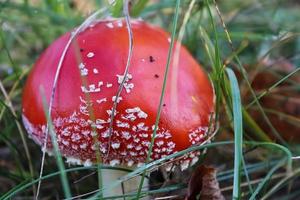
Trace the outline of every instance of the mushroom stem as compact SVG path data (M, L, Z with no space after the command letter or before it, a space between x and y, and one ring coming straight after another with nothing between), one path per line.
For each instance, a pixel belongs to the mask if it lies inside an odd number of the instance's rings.
M130 193L134 194L137 190L141 180L141 176L137 176L124 182L118 186L113 188L105 189L103 192L103 197L110 197L119 195L130 194ZM103 187L103 188L107 188L120 178L126 175L127 175L128 172L124 171L107 169L102 169ZM146 177L143 186L143 188L147 189L149 185L148 181L149 182L147 178ZM143 200L149 199L148 197L144 197Z

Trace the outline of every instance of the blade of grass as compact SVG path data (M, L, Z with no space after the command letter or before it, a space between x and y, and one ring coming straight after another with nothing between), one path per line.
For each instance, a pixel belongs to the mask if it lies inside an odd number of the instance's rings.
M26 76L29 71L29 70L27 67L20 75L18 79L19 80L16 80L8 94L9 95L7 95L9 99L11 99L14 93L18 88L18 86L20 86L21 81L24 77L25 76ZM0 111L0 122L4 114L5 108L5 107L1 110Z
M17 72L18 72L18 68L15 64L12 57L9 49L6 43L4 32L2 27L1 26L0 36L3 46L8 58L11 65L13 69L13 72L17 79L19 78L19 76Z
M148 17L146 16L148 15L152 12L159 12L164 9L173 8L175 7L176 3L176 1L174 0L170 0L172 1L159 1L156 3L151 4L141 11L140 16L144 18L144 17Z
M4 96L8 104L9 109L13 115L15 119L16 120L14 120L18 129L18 131L20 135L24 148L26 157L28 161L29 168L30 174L33 180L34 176L34 173L32 161L30 154L30 152L26 141L24 132L21 125L17 119L17 117L16 112L10 99L5 89L3 84L2 83L0 79L0 89ZM33 192L36 193L36 189L34 185L33 188Z
M268 125L270 127L273 134L281 143L287 146L289 146L274 127L267 116L258 100L254 91L251 86L251 85L247 76L247 74L239 58L235 52L231 38L231 37L224 22L219 9L215 0L213 0L218 15L221 21L221 23L225 32L228 42L233 53L235 59L238 64L239 69L251 93L251 94L254 98L255 102L259 108L260 111L263 116L264 119ZM213 17L212 20L213 22Z
M116 186L122 182L132 178L143 172L144 170L148 170L167 160L173 159L189 153L189 152L202 150L207 148L207 149L225 145L231 145L235 143L232 141L225 141L221 142L217 142L213 143L203 144L199 146L194 146L187 149L170 155L150 163L145 166L136 169L136 170L132 171L125 168L118 167L104 166L106 165L101 166L101 169L105 169L124 170L130 172L129 174L123 177L118 181L114 183L109 187L99 189L83 195L74 196L70 199L80 198L86 196L91 195L98 192L102 193L101 192L106 189L110 189ZM58 171L41 177L34 180L20 187L17 185L18 189L13 188L13 189L0 197L0 198L5 200L10 199L17 194L41 180L45 180L57 175L60 175L60 171ZM287 158L287 164L291 166L292 160L292 155L290 151L285 147L281 145L273 143L261 142L249 142L245 141L244 143L248 145L255 146L269 147L278 149L285 153ZM84 166L80 167L77 167L64 170L67 173L79 170L96 169L98 168L95 166L91 166L89 167ZM93 197L95 198L99 195L97 194Z
M277 160L272 160L272 161L265 162L267 161L262 161L258 163L252 164L250 164L246 166L246 171L247 169L248 174L254 174L252 173L262 172L266 170L271 166L271 167L276 165L279 161ZM220 182L223 181L228 181L233 178L234 174L233 175L234 169L231 169L223 172L219 172L217 176L217 177ZM241 173L246 173L244 172L243 172Z
M291 179L293 179L299 176L300 174L300 168L299 168L295 170L287 176L281 180L274 186L273 186L271 190L266 193L261 199L263 200L267 199L278 190L288 181Z
M219 47L219 38L217 32L216 27L210 7L209 0L205 0L205 4L209 14L209 16L211 20L211 24L214 35L215 42L214 43L214 48L210 50L213 50L215 52L214 53L210 55L214 55L213 60L213 71L212 76L211 76L214 82L214 86L216 98L216 119L218 120L219 115L219 111L221 103L221 93L222 95L221 88L223 87L221 87L223 80L223 68L221 62L221 55Z
M42 96L43 106L44 110L47 121L47 133L49 130L49 132L51 139L51 143L52 141L54 155L56 159L57 165L60 171L60 176L64 192L64 194L66 198L70 198L72 196L71 193L70 187L69 185L67 176L65 170L64 164L59 148L57 141L56 135L50 115L48 104L46 99L45 92L42 86L40 88L41 98ZM47 145L46 144L44 149L43 147L43 152L46 152ZM46 139L45 144L49 143L48 142ZM38 198L38 195L35 197Z
M153 147L156 136L158 126L160 118L162 106L163 104L164 96L166 88L167 79L173 51L175 40L176 31L179 13L180 4L181 2L180 0L176 0L176 4L174 16L173 21L172 29L171 42L169 47L167 61L164 76L161 94L157 112L156 117L153 133L151 138L151 142L149 146L149 149L145 163L147 163L150 161ZM146 170L145 170L142 175L142 176L138 190L137 195L137 199L139 199L141 191L145 176L146 172Z
M64 48L59 61L56 71L55 75L51 92L50 100L48 109L50 110L48 112L51 118L52 108L54 100L55 93L57 86L58 79L61 71L62 66L65 56L67 53L67 51L72 43L77 34L82 30L83 30L100 14L105 12L107 10L104 8L97 11L87 18L73 33ZM40 177L42 176L43 172L44 163L45 157L45 151L44 151L43 151L41 167L40 168ZM46 128L45 139L45 141L43 145L43 149L45 150L48 138L48 125ZM37 193L36 198L38 198L41 182L39 182L38 185Z
M266 184L269 179L270 181L270 179L277 169L278 170L285 162L285 160L281 161L283 162L280 162L269 171L266 176L259 184L254 192L250 197L249 200L255 200L256 198L256 197L265 185Z
M234 165L234 186L232 196L233 194L233 199L240 199L240 195L241 191L240 192L241 170L241 166L243 158L243 146L242 148L243 142L243 127L242 108L240 96L240 94L238 82L234 73L230 68L227 68L226 71L230 82L231 88L231 93L233 109L233 113L234 135L235 146Z
M142 11L148 2L150 0L140 0L132 7L131 11L131 15L135 17L137 17Z
M120 17L123 6L123 0L115 0L111 5L110 3L110 7L111 15L114 17Z
M262 93L258 96L257 95L257 100L258 100L265 96L275 88L282 83L295 74L300 71L300 67L298 68L297 68L281 79L275 83ZM254 99L253 101L246 106L246 110L247 109L253 105L254 105L255 101Z
M202 150L224 145L234 144L234 142L232 141L222 141L224 142L206 143L206 142L202 144L197 146L193 146L187 149L180 151L157 160L155 160L143 166L136 169L132 172L128 173L127 175L122 177L117 181L116 181L109 186L98 190L95 190L85 194L72 197L71 199L81 198L85 196L92 195L94 195L88 199L96 199L103 190L114 188L123 182L136 176L142 173L147 170L149 170L168 160L176 158L189 153L189 152ZM281 145L273 143L263 142L244 142L244 144L246 144L256 146L263 146L276 148L282 151L286 154L287 158L287 165L291 167L292 159L292 155L290 151L285 147Z
M32 185L37 183L42 180L46 180L55 176L60 175L60 171L57 171L41 177L29 182L29 180L23 182L16 186L6 193L1 196L0 195L0 199L7 200L5 199L10 199L17 194L25 190ZM88 170L93 169L97 170L98 168L98 166L92 166L88 167L86 166L82 166L80 167L76 167L64 170L67 173L78 171ZM124 171L129 172L133 171L128 169L119 167L103 166L101 166L101 169L121 170Z
M114 99L112 111L110 116L109 131L109 138L108 145L109 143L107 154L106 152L106 157L108 157L110 153L111 143L111 136L113 132L113 127L115 114L117 109L118 102L118 98L119 99L125 83L127 79L129 71L130 64L131 62L134 45L133 44L133 35L130 21L129 8L129 2L128 0L124 0L124 8L123 12L124 14L127 27L128 35L128 40L129 45L128 50L128 55L125 68L123 75L124 78L123 79L119 86L117 91L115 101Z
M214 47L210 40L208 35L204 29L200 27L200 33L202 34L202 38L205 42L205 48L209 58L212 66L216 66L213 69L212 80L213 78L215 88L215 92L217 96L216 101L216 109L217 111L221 103L221 95L218 93L222 93L222 85L224 91L223 93L227 94L229 89L228 88L222 75L223 74L223 70L226 66L228 59L223 63L225 64L221 66L217 66L221 64L220 58L216 58L221 56L215 53L219 52L218 47L218 34L215 28L215 24L211 11L209 7L208 1L206 1L206 5L210 16L213 29L215 33L215 39L216 41ZM260 140L269 142L271 141L269 137L265 134L263 130L258 127L254 120L243 110L243 119L245 120L247 127L251 127L250 128L255 131L253 132ZM230 59L235 58L236 54L240 51L239 50L237 51L232 51L232 54L230 55ZM230 101L230 100L226 98L229 95L225 95L225 97L227 103L231 108ZM228 111L227 113L230 118L231 115ZM218 117L217 115L216 118Z
M171 74L172 72L171 81L171 95L172 99L170 107L174 112L174 113L178 113L178 92L177 94L178 86L178 76L180 52L181 45L185 32L186 26L191 15L192 10L195 4L195 0L192 0L190 3L188 8L184 15L183 21L181 26L179 32L177 40L177 45L175 45L174 56L172 68Z
M76 19L74 22L73 19L69 19L71 18L65 16L59 15L52 10L48 9L43 9L38 7L27 5L17 3L10 1L6 1L4 2L0 2L0 9L8 8L11 9L19 11L21 11L28 14L27 12L31 10L39 13L48 17L55 22L65 23L72 22L72 24L75 24Z
M245 123L245 127L251 130L254 135L255 135L256 139L267 142L271 142L272 141L268 136L257 124L254 120L249 114L245 108L243 107L242 109L243 119Z
M250 185L251 182L247 168L247 165L245 161L244 157L242 157L242 163L244 171L245 176L247 181L250 193L253 194L253 189L251 183Z

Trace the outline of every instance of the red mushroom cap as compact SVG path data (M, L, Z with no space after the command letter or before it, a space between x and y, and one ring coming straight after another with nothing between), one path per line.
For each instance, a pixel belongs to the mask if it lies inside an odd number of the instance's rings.
M94 24L78 34L68 50L64 59L58 80L51 115L57 136L57 141L62 154L70 160L88 164L96 160L96 150L100 152L103 163L132 165L144 162L148 152L160 98L170 42L170 36L160 28L152 26L140 20L132 20L133 44L133 52L128 77L126 81L118 103L111 136L109 138L109 125L111 112L118 88L122 80L128 54L128 34L125 22L121 20L105 20ZM188 52L185 48L181 46L178 65L177 92L177 97L171 96L171 82L173 65L171 64L160 120L151 158L155 160L200 143L206 139L210 117L214 110L214 94L212 86L206 74ZM40 86L44 87L46 99L49 101L58 64L63 51L72 33L67 33L58 39L42 54L30 73L23 92L23 122L29 134L38 144L42 145L45 137L46 121L40 90ZM177 98L177 109L172 109L173 98ZM90 115L89 106L92 110L94 115L94 121ZM49 136L48 149L52 148ZM194 153L189 157L195 157ZM110 148L107 158L108 148Z

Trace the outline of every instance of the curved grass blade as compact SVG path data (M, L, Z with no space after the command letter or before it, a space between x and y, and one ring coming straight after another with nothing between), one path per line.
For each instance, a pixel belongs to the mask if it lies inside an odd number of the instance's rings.
M48 108L49 118L51 118L53 102L54 102L54 98L57 86L58 78L59 78L62 67L62 65L68 50L73 41L76 36L80 31L85 29L93 20L95 20L98 15L105 12L106 11L105 7L104 9L99 10L94 13L85 20L73 33L69 39L67 43L64 48L62 53L56 70L52 88L51 90L51 94L49 103L49 107L46 108ZM41 177L43 172L44 163L45 157L45 150L42 155L42 162L40 168L40 173L39 177ZM46 150L46 146L48 137L48 132L49 130L48 125L47 123L45 137L45 141L42 148ZM36 198L38 198L39 193L39 189L41 184L39 181L37 191Z
M57 165L60 171L61 180L64 192L66 198L70 198L72 196L66 173L63 161L59 148L57 141L56 134L54 130L54 129L50 115L49 109L45 95L44 89L41 87L40 89L42 98L45 115L46 115L47 123L49 134L50 135L53 147L53 151L56 159ZM46 151L47 146L45 145L43 149L43 152L47 152ZM45 143L46 145L48 141L46 139ZM38 196L35 197L38 198Z
M108 188L104 188L91 192L87 194L75 196L70 199L78 198L90 195L95 194L95 197L98 196L97 192L100 193L104 190L112 188L125 181L131 178L140 174L145 170L148 170L167 160L169 160L181 156L190 152L195 151L217 147L218 146L231 145L235 143L232 141L222 141L224 142L219 142L204 144L200 146L194 146L182 151L173 154L147 164L147 165L139 168L133 171L125 168L118 167L114 167L102 165L101 168L102 169L123 170L131 173L123 177L117 182L113 184ZM32 181L24 185L17 185L18 189L13 189L0 197L0 199L5 199L3 200L9 199L41 180L45 180L60 174L60 170L47 175L43 176ZM291 166L292 160L292 155L290 151L285 147L281 145L273 143L261 142L249 142L245 141L244 143L248 145L255 146L269 147L274 148L280 150L286 154L288 166ZM90 169L98 169L98 166L82 167L76 167L64 170L66 173ZM220 179L223 180L225 179Z
M238 82L234 73L230 68L227 68L226 71L230 82L231 88L231 93L233 110L234 134L235 149L234 162L234 176L233 199L240 199L240 195L241 191L240 192L241 173L241 169L243 157L242 144L243 146L243 125L242 112L242 108L240 94Z
M272 132L273 135L283 144L287 146L288 146L287 142L284 140L280 134L275 128L272 124L270 120L264 111L259 101L258 100L256 95L251 85L246 72L235 50L232 42L231 37L224 21L221 15L221 13L219 9L215 0L213 0L218 15L220 19L222 25L228 42L231 49L233 53L233 56L237 63L237 65L242 75L243 79L244 79L251 94L254 98L255 102L257 105L259 109L259 110L263 116L264 119L270 128ZM212 15L211 17L212 21L213 21Z
M282 187L285 183L291 179L293 179L299 176L300 174L300 168L299 168L295 170L286 177L284 178L280 181L274 186L273 186L271 190L266 193L268 194L265 194L262 198L262 200L264 200L268 199L271 195Z
M276 170L277 170L284 164L285 160L278 163L278 164L271 169L263 180L264 181L261 181L254 192L249 199L250 200L255 200L256 198L256 197L265 185L266 184L269 179L270 181L271 176L273 175Z
M265 96L275 88L282 83L295 74L299 71L300 71L300 67L298 68L297 68L278 81L271 86L266 90L258 96L257 95L257 100L258 100ZM246 109L247 109L253 105L254 105L255 101L254 99L253 101L249 103L246 107Z
M11 199L14 196L20 192L24 191L25 190L29 187L37 183L41 180L46 180L55 176L60 175L60 171L56 171L58 172L54 172L36 179L30 182L29 181L25 181L16 186L12 189L0 197L1 200ZM66 173L70 173L70 172L86 170L93 169L98 169L98 166L94 166L86 167L88 166L84 166L80 167L76 167L68 169L65 170ZM101 170L102 169L121 170L122 171L130 172L133 171L125 168L118 167L104 166L100 166Z
M174 47L176 30L178 20L180 4L181 2L180 0L176 0L176 5L173 22L172 29L171 41L168 52L167 62L164 75L163 84L157 113L156 118L155 124L153 132L151 139L151 143L150 144L148 153L145 163L147 163L150 161L153 147L155 138L156 138L156 134L160 118L163 101L166 88L167 79L173 50ZM139 198L144 180L145 176L146 170L145 170L142 175L142 176L138 190L137 195L137 199L139 199Z
M3 94L7 102L7 106L12 115L13 115L14 119L16 125L21 138L21 140L23 144L26 157L28 161L28 163L30 174L33 180L34 176L34 171L31 157L27 142L26 141L24 132L20 123L17 118L17 115L12 103L12 102L5 89L3 84L2 83L0 79L0 90ZM36 193L36 189L34 185L33 188L33 192ZM5 102L4 103L3 101L4 105L6 105Z
M122 177L117 181L113 183L108 187L100 189L101 190L96 190L86 194L77 196L72 198L72 199L79 198L90 195L94 194L96 194L89 199L96 199L99 195L99 193L101 193L106 189L110 189L115 187L127 180L142 173L147 170L149 170L168 160L178 157L179 157L193 151L198 151L200 150L212 148L217 146L224 145L234 144L234 142L230 141L224 141L222 142L218 142L206 144L202 144L197 146L193 146L187 149L170 155L165 157L158 160L153 161L144 166L138 168L132 172ZM285 147L281 145L273 143L263 142L244 142L244 144L246 144L256 146L262 146L271 147L279 149L285 153L287 157L287 163L288 167L291 166L292 160L292 155L290 151Z

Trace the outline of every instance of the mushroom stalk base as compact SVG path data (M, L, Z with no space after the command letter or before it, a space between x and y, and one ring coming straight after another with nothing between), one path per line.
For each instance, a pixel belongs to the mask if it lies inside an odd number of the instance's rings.
M103 197L109 197L126 194L135 193L138 191L139 183L140 185L141 178L142 177L138 176L124 182L116 187L109 189L105 189L103 193ZM104 188L108 187L120 178L126 175L127 175L128 172L116 170L103 169L102 172L103 183L102 183ZM149 185L149 181L147 177L144 180L143 189L147 190ZM144 197L140 199L146 200L150 198L148 197Z

